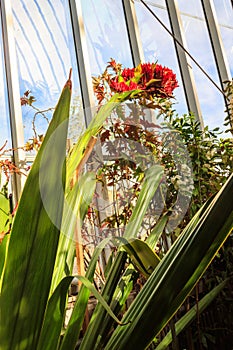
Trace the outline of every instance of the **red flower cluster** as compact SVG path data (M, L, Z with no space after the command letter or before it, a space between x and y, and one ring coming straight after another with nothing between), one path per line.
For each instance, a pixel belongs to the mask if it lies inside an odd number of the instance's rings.
M171 69L162 66L156 63L145 63L141 64L135 68L128 68L124 69L121 73L110 80L110 87L113 91L117 92L121 92L134 90L138 89L144 91L151 96L155 96L162 97L171 96L175 88L178 87L178 83L176 79L176 76Z

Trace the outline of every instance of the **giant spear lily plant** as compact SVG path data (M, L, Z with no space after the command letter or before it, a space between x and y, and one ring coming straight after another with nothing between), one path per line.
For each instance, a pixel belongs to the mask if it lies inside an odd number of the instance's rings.
M100 295L93 286L94 273L100 252L109 243L110 238L102 241L95 249L85 275L78 277L82 283L67 329L63 328L68 289L72 279L72 269L74 257L73 234L77 219L82 222L93 194L95 186L95 174L91 173L75 176L75 172L84 159L86 150L93 136L97 136L106 117L122 102L132 98L141 90L129 90L115 93L110 99L98 112L85 132L80 138L70 156L66 157L66 142L71 92L71 82L69 78L63 90L44 140L26 182L10 234L5 236L0 249L1 269L0 322L0 342L2 350L71 350L77 347L87 350L100 349L113 350L146 349L160 331L169 321L198 281L232 230L233 224L233 177L231 176L216 196L199 210L161 261L153 251L155 239L159 237L166 224L167 217L162 217L153 231L154 238L149 236L146 242L138 241L137 236L150 201L160 184L163 174L163 167L155 166L146 172L141 191L131 217L126 227L123 237L115 238L118 248L107 275L104 287ZM134 277L137 270L144 274L147 281L121 320L118 319L133 285ZM97 297L98 303L83 338L80 335L90 293ZM138 69L134 89L140 78L140 69ZM148 85L151 90L158 80L154 80Z

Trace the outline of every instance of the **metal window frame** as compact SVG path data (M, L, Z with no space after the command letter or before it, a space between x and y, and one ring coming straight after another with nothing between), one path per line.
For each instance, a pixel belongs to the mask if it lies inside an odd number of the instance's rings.
M0 5L0 13L2 21L2 27L5 65L11 130L13 151L13 160L18 167L25 163L27 158L24 151L20 149L24 144L24 135L22 113L20 101L19 79L13 23L12 5L10 0L1 0ZM89 56L82 12L82 5L81 0L68 0L78 67L82 99L86 126L91 122L95 108L95 99L93 90ZM203 8L216 63L222 87L224 89L224 81L231 79L228 61L225 54L220 32L213 0L201 0ZM203 120L190 59L181 47L174 41L175 47L186 99L188 109L193 112L203 128ZM135 0L122 0L122 4L124 12L124 17L127 28L132 57L134 65L138 64L145 61L135 7ZM166 8L168 12L172 33L181 44L186 48L186 42L177 0L165 0ZM14 179L14 192L15 200L18 200L24 183L24 177L16 175Z
M174 39L174 43L184 90L185 97L187 105L189 111L195 113L196 119L200 122L200 126L203 130L204 126L201 109L198 97L194 76L192 68L191 60L181 47L180 47ZM144 56L137 18L135 8L135 4L134 0L122 0L128 32L130 44L133 60L135 65L139 64L140 62L144 62ZM186 42L180 14L176 0L165 0L166 5L166 9L168 13L170 23L172 32L175 37L185 48Z
M141 40L139 28L136 13L134 0L122 0L122 4L124 12L126 25L128 33L130 47L134 66L136 66L140 64L141 63L145 62L144 54Z
M70 13L74 39L79 76L84 113L86 128L90 123L96 110L95 98L92 83L92 78L86 36L84 25L81 0L68 0L70 8ZM106 248L100 253L100 262L103 268L105 265L105 257L109 255L108 249ZM101 148L98 143L96 146L96 151L99 157L102 157L102 152ZM83 261L79 259L77 254L79 269L83 269ZM83 250L82 245L78 244L79 254L80 256ZM98 228L96 226L95 230L98 236L100 236ZM99 214L101 221L102 214L101 210ZM101 192L97 185L97 192ZM98 208L98 199L96 199L96 204Z
M81 0L68 0L70 8L71 23L72 23L74 41L78 67L79 75L82 100L83 104L84 114L86 126L88 126L93 116L93 110L95 107L95 101L92 83L92 79L90 65L87 43L82 12L82 7Z
M24 135L22 113L20 98L19 80L18 71L17 58L16 54L13 21L12 8L10 0L1 0L0 8L2 23L4 55L6 74L7 91L8 95L9 112L11 131L13 154L13 161L16 166L20 168L24 167L25 163L25 153L22 148L24 145ZM14 174L13 181L13 196L15 203L19 200L25 180L25 176L16 174Z
M201 127L203 130L204 126L201 109L198 97L191 61L184 50L180 47L174 39L175 47L182 80L187 104L189 111L194 113L196 118L200 123ZM165 0L169 18L172 32L176 39L181 43L183 47L187 48L184 31L181 18L180 13L178 6L177 0Z
M210 39L211 44L216 65L221 86L224 91L225 87L224 82L231 80L231 76L230 69L227 57L225 51L221 36L220 29L218 22L217 17L215 6L213 0L201 0L201 2ZM226 103L226 97L225 99L225 105Z

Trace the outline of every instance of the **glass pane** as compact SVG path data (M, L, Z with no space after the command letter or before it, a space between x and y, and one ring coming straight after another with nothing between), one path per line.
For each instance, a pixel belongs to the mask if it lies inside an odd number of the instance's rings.
M179 87L173 92L176 98L174 107L178 113L187 113L187 105L185 99L182 83L175 51L173 40L169 34L165 30L157 20L152 15L144 5L140 2L136 1L135 4L136 10L142 42L143 48L144 50L145 60L149 62L153 62L158 61L159 63L172 69L177 76L177 79L179 83ZM149 2L149 5L152 10L163 22L170 30L170 26L167 12L165 2L164 0L155 0Z
M84 22L87 38L87 42L91 66L91 73L94 75L98 75L103 72L110 58L114 58L117 62L122 63L124 67L132 67L132 63L131 54L126 27L122 5L122 1L118 0L82 0L82 5Z
M0 112L1 110L0 117L0 123L1 127L0 138L0 147L1 149L7 140L7 143L6 148L11 148L11 144L10 123L8 106L7 91L6 81L5 68L4 58L3 45L2 40L0 40ZM2 31L2 27L0 22L0 38L2 39L3 38ZM0 151L0 156L2 152L3 151Z
M216 9L217 16L220 28L222 38L225 50L228 60L229 65L230 65L231 74L233 77L233 7L231 1L232 0L214 0L214 4Z
M73 98L74 110L77 115L81 102L76 59L72 34L72 29L69 12L68 0L63 1L57 0L12 0L16 46L20 79L20 91L22 96L24 92L29 90L36 99L35 106L40 110L46 110L55 106L59 97L61 91L68 77L71 66L73 70L72 78L73 82ZM28 106L23 106L23 119L25 131L25 139L27 140L33 136L33 123L35 118L36 130L38 134L43 134L47 127L48 123L46 119L50 119L52 112L50 111L43 114L35 114L37 111Z
M200 1L192 0L188 1L184 0L178 0L178 4L181 12L181 16L187 43L188 49L190 53L217 84L220 86L217 70L209 37ZM222 95L206 76L201 71L193 62L192 64L197 90L198 96L201 106L204 122L204 124L209 126L212 130L215 127L220 127L222 130L225 116L224 111L225 110L224 101Z

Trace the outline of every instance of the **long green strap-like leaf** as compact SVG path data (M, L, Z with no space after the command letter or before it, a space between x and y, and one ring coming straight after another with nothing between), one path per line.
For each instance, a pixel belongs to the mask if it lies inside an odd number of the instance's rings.
M122 310L129 295L133 288L134 283L137 275L135 267L133 264L129 264L121 277L117 286L114 292L112 300L110 306L114 313L117 314ZM107 315L103 321L101 328L101 332L98 339L96 346L97 349L104 347L104 344L107 343L107 336L112 327L114 323L112 319ZM163 216L158 222L152 232L153 238L148 243L148 238L145 244L149 244L149 250L152 246L154 250L154 248L157 241L162 233L165 226L167 222L167 216ZM153 255L153 263L155 267L159 261L156 256L155 261ZM123 239L123 243L127 245L127 240ZM144 267L140 270L144 271L145 269ZM147 249L146 250L144 253L146 253Z
M164 231L165 228L168 221L169 216L167 215L163 215L158 221L156 224L156 225L152 230L150 234L146 240L146 242L153 251L155 249L160 237Z
M105 317L111 317L107 313L105 308L99 303L98 303L93 314L87 330L80 346L80 350L95 349L101 339L101 335L104 330L102 327ZM122 251L118 251L115 258L114 262L111 267L102 295L105 301L109 304L112 299L115 289L118 283L127 258L126 252Z
M76 209L79 205L81 211L80 215L81 221L86 211L87 206L90 202L91 198L88 194L92 193L93 185L94 184L93 179L90 173L84 176L88 177L83 181L81 176L78 182L78 187L70 189L70 183L74 175L75 170L80 163L84 154L84 151L93 135L94 137L98 132L106 119L116 107L130 96L130 92L123 94L115 94L109 102L103 105L91 122L88 128L80 138L68 158L67 163L67 201L70 206L76 206ZM60 239L57 257L55 267L55 273L53 279L51 291L53 291L56 286L65 274L64 267L65 267L68 273L72 273L72 266L74 251L72 247L73 243L74 218L65 207L64 220L62 224L62 233ZM81 198L85 200L79 201L80 197L77 192L77 198L76 195L76 191L80 192L80 187L86 198ZM74 208L73 212L77 212Z
M191 232L186 231L168 252L151 275L144 287L138 295L129 309L123 318L123 322L132 321L129 325L117 328L104 350L131 350L136 349L141 350L145 349L169 320L183 302L212 260L216 253L230 233L233 226L233 204L232 200L233 190L233 174L221 190L213 200Z
M164 170L162 166L156 165L148 169L145 174L145 178L135 207L133 211L129 221L125 229L124 238L128 239L132 238L136 238L138 234L145 214L149 204L160 184L162 177L164 174Z
M1 350L35 350L38 342L48 298L56 254L62 217L65 179L65 170L66 142L71 92L71 83L69 79L63 90L44 140L38 153L28 177L21 198L12 229L2 286L0 301L1 314L0 325L0 334Z
M9 219L10 207L10 203L8 198L1 192L0 193L0 233L7 231L9 227L9 223L8 225L7 222Z
M5 260L7 254L7 250L9 241L9 235L5 235L5 236L2 241L0 245L0 288L1 290L2 278L3 277L2 275L4 270Z
M89 205L93 197L94 192L96 184L96 178L95 173L89 172L79 177L79 181L75 183L74 187L68 193L66 197L66 201L67 205L64 207L62 224L61 227L61 233L57 253L51 288L50 292L54 292L53 291L64 276L68 275L72 275L73 271L73 265L75 254L74 234L74 230L78 215L81 221L80 226L81 226Z
M71 350L75 349L76 343L77 343L82 326L89 297L90 295L90 290L83 285L82 285L79 292L73 311L63 338L61 345L59 349L62 350L67 350L67 349ZM93 280L97 262L102 249L110 242L111 238L106 238L96 247L93 254L86 273L85 277L91 282L93 282Z
M60 341L61 329L62 329L65 316L65 311L67 296L67 292L71 282L74 276L68 276L63 279L59 284L55 290L53 294L49 300L45 315L45 316L41 333L37 347L37 350L56 350Z
M131 259L131 260L138 270L147 278L151 275L155 268L158 264L160 260L160 259L156 253L151 249L147 243L139 239L133 239L128 241L123 247L129 255Z
M74 276L68 276L63 279L59 284L53 294L49 301L41 334L37 348L37 350L57 350L60 339L61 330L63 325L65 313L65 308L67 295L67 291L72 280ZM117 324L121 324L121 322L114 314L111 309L102 297L100 293L96 290L92 283L86 278L82 276L76 276L83 284L95 297L103 306L106 310L109 315L114 319Z
M75 146L68 160L67 165L67 187L68 189L73 178L75 170L80 162L83 154L92 136L96 136L100 130L104 122L114 109L121 103L128 99L132 92L127 92L123 94L116 94L111 98L109 102L102 106L99 111L93 119L87 129L81 137L78 142ZM86 305L88 298L89 292L85 287L81 288L82 292L79 296L67 330L60 349L73 349L75 345L81 328L84 315L85 309L83 305ZM91 267L87 273L88 278L92 280L94 271ZM93 263L96 260L92 258ZM82 310L80 307L80 303L82 306ZM78 308L81 310L79 315L79 312ZM76 331L76 335L73 333ZM95 267L95 264L92 265Z
M0 234L2 234L8 231L9 229L9 221L10 205L9 200L4 194L0 192ZM1 287L1 280L2 272L4 267L5 259L7 248L9 236L7 234L2 241L2 243L0 240L0 289Z
M118 314L122 309L129 295L133 288L134 283L137 275L136 270L133 264L129 264L121 277L117 286L114 292L113 297L111 303L111 308L115 314ZM96 348L101 348L101 346L104 346L104 343L107 343L107 336L112 327L114 323L107 314L104 320L101 327L101 333L98 340ZM167 216L163 216L158 222L152 232L153 238L148 243L148 238L146 242L149 246L154 248L156 243L162 233L165 226L167 222ZM126 244L127 240L123 239L123 243ZM155 265L157 265L158 260L156 257L156 261Z
M114 314L118 315L124 307L127 300L132 290L138 276L135 268L131 262L125 270L118 283L115 289L110 306ZM109 333L114 325L115 324L112 318L109 317L109 315L106 315L103 321L99 337L96 345L96 349L100 349L104 348L104 344L107 343Z
M125 231L124 238L128 239L131 238L136 238L141 226L145 213L152 198L160 183L163 173L163 168L156 165L147 170L140 194L128 224L127 225ZM107 318L106 310L99 303L94 312L87 330L81 345L80 350L92 350L98 347L98 344L101 340L102 336L105 332L105 330L102 326L105 318ZM113 295L117 286L126 258L126 253L122 251L119 251L114 262L105 284L102 294L107 303L111 304Z
M190 324L192 323L197 316L197 311L199 314L204 311L217 296L219 294L226 284L226 281L224 281L218 285L214 288L207 294L198 302L198 312L197 310L197 306L195 305L182 317L175 324L175 331L177 336ZM172 335L170 330L155 349L158 350L166 350L172 341Z
M123 325L120 320L116 317L109 306L98 291L95 288L92 283L88 279L83 276L77 276L77 277L85 286L85 287L89 289L89 290L99 302L105 309L109 316L113 318L116 323L120 325Z
M133 264L129 264L120 279L115 289L110 306L113 311L116 315L120 312L124 305L129 295L133 288L133 285L136 279L137 273L135 268ZM96 348L102 348L107 341L107 336L114 323L113 319L110 318L107 314L102 322L97 322L101 324L101 328L98 339L96 343ZM152 233L154 238L150 240L149 245L144 253L146 254L147 250L150 246L154 247L162 232L167 222L167 217L163 216L159 221L155 228L154 228ZM159 261L156 256L154 260L154 251L153 253L153 261L152 265L156 266ZM127 244L127 240L123 238L119 240L125 245ZM143 271L145 270L144 265L141 270ZM133 242L136 242L137 240L132 239ZM141 241L142 245L147 243L142 242ZM94 322L94 328L97 327ZM136 251L135 253L136 257L137 255ZM151 251L148 253L151 254Z

